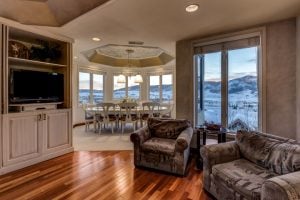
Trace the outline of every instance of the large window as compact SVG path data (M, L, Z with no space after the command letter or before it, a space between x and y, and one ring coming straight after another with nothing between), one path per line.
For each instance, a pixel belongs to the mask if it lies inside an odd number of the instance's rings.
M128 97L134 99L140 99L140 85L139 83L135 83L135 76L125 76L125 83L119 83L117 82L118 78L118 75L115 75L113 79L114 84L113 91L113 99L122 99L126 97Z
M90 74L88 73L83 72L79 72L79 103L81 104L85 104L90 102L90 92L91 94L90 85Z
M135 76L128 76L128 97L135 99L140 99L140 85L139 83L135 83Z
M87 72L79 72L79 104L89 104L87 103L93 104L101 102L104 98L103 85L104 81L104 77L102 74Z
M149 78L149 99L153 101L169 101L173 100L173 75L171 74L166 74L164 75L150 75Z
M249 130L258 130L260 127L259 113L260 109L259 102L258 68L259 58L259 39L252 38L240 42L222 44L219 49L217 45L199 49L203 51L195 55L196 79L196 124L199 125L206 123L220 124L232 130L244 129Z

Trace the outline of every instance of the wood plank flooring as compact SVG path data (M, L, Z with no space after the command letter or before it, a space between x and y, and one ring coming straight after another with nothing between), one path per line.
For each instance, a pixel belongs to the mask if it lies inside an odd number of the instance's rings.
M210 200L207 194L202 189L202 172L194 169L194 161L189 165L189 172L187 177L178 177L171 175L135 168L133 162L133 151L109 151L107 152L75 152L47 161L1 176L0 177L0 200L17 200L21 199L44 200L52 199L55 200L61 199L88 200L132 200L147 199L151 200L168 199L197 199Z

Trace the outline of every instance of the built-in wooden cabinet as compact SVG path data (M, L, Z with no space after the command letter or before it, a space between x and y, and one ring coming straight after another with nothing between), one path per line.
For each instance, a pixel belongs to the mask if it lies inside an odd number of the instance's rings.
M10 114L3 116L3 127L2 131L3 135L3 166L6 166L29 160L41 156L42 152L42 137L43 137L41 120L38 113L26 113Z
M72 142L72 135L68 134L72 131L71 120L71 112L68 110L53 110L55 111L50 111L43 113L44 124L43 128L44 128L43 134L44 138L44 149L45 153L51 153L65 148L69 148L71 146Z
M65 37L56 35L22 25L6 25L0 24L1 29L0 32L0 89L1 87L0 101L0 174L6 173L55 157L68 153L73 151L72 142L72 115L71 86L72 52L72 39ZM10 71L15 68L40 71L63 74L64 100L55 106L50 103L40 103L16 105L15 103L11 104L9 100L10 78ZM37 55L27 55L32 52L32 46L39 48L41 41L51 44L59 44L61 51L61 55L57 59L52 57L52 60L44 57L40 59ZM16 44L17 48L23 50L19 52L13 52L11 44Z
M72 144L70 120L71 118L71 113L69 109L58 109L58 110L35 112L28 112L8 114L4 116L3 123L3 166L7 166L19 163L57 152L64 149L70 148Z

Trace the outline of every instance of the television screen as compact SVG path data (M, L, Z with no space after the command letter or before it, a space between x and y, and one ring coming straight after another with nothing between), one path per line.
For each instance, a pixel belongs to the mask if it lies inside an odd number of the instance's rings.
M64 79L63 74L50 72L33 71L29 70L17 69L11 69L10 74L10 103L28 103L51 102L58 102L63 101L64 93Z

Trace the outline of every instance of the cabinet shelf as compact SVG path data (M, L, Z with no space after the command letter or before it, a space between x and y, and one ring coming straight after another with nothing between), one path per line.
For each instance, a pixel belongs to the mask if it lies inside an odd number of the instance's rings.
M67 65L52 63L39 61L26 59L21 58L9 57L8 56L8 61L12 64L20 64L28 66L36 65L36 66L53 67L60 67L64 68L68 66Z

